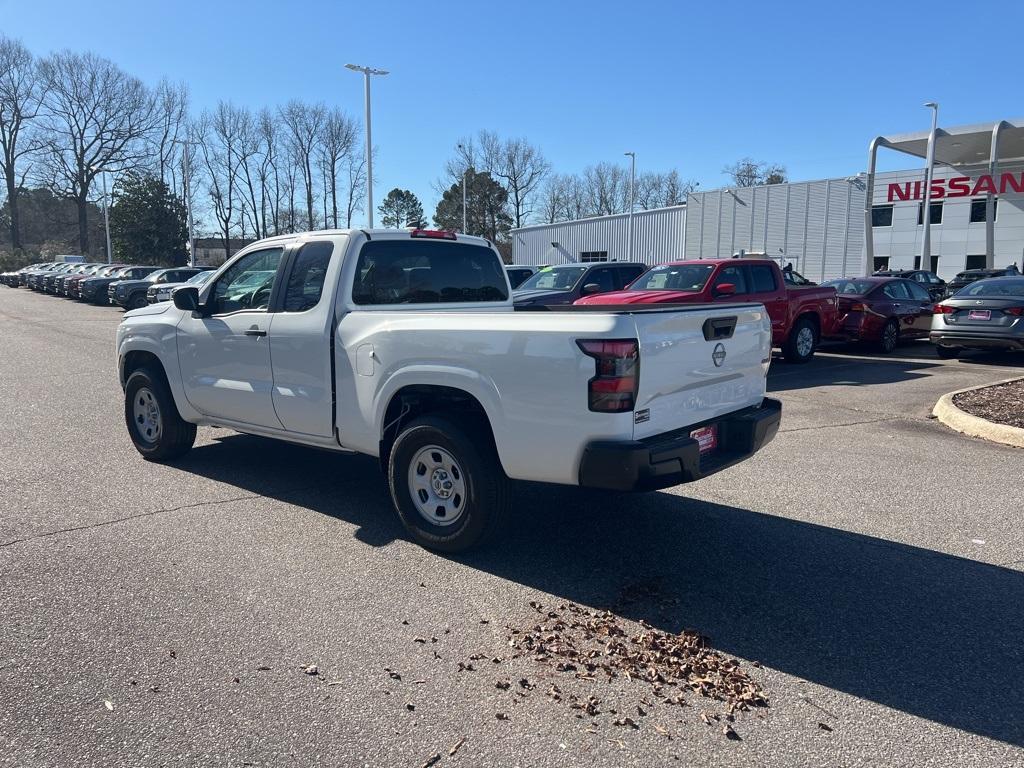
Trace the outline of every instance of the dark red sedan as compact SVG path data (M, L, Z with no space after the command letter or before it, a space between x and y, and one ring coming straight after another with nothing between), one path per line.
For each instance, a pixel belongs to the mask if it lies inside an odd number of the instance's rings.
M851 342L864 342L874 344L884 353L893 352L901 338L926 338L930 333L934 303L927 290L910 279L879 277L846 278L822 283L836 289L838 302L838 321L830 337Z

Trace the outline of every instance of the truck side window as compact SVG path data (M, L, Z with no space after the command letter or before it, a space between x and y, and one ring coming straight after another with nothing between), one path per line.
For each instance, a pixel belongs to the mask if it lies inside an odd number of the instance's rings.
M631 283L645 271L645 268L640 266L619 267L616 272L617 280L616 290L623 288Z
M600 292L608 292L616 290L619 286L616 282L614 272L612 268L599 268L591 271L584 279L584 284L596 284L600 286Z
M716 287L722 284L730 283L735 286L735 295L745 294L749 292L743 269L739 266L727 266L721 270L714 282L713 287Z
M306 243L294 259L285 292L284 303L284 312L303 312L313 308L318 304L322 295L326 273L333 250L333 244L325 241Z
M242 257L224 272L213 287L207 302L211 314L223 314L243 310L266 310L269 304L270 295L283 251L282 247L251 252Z
M771 267L764 265L750 265L748 268L752 287L751 289L753 293L767 293L774 292L776 288L774 273Z

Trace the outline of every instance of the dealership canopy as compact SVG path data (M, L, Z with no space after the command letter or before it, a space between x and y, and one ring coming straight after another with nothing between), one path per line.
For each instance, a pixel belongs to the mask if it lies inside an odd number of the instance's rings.
M873 238L871 214L877 153L879 148L885 148L925 159L928 155L929 142L933 144L933 157L936 164L957 167L986 165L991 176L996 177L1000 164L1024 161L1024 118L1018 118L949 128L935 127L934 131L925 131L877 137L870 142L867 181L868 192L865 204L865 267L873 263ZM987 197L986 228L986 255L991 259L994 249L994 205L991 192ZM930 217L924 216L924 227L928 227ZM922 263L926 263L928 254L922 253ZM924 249L928 248L926 235Z

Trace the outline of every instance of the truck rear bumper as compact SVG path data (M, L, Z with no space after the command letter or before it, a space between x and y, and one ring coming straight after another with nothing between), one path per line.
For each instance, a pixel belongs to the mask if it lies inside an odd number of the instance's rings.
M639 441L594 441L585 446L579 472L579 486L621 491L649 491L694 481L715 473L749 457L774 438L779 428L782 406L780 401L765 397L760 406L736 411L713 420ZM690 436L692 431L716 424L718 432L718 447L701 456L698 441Z

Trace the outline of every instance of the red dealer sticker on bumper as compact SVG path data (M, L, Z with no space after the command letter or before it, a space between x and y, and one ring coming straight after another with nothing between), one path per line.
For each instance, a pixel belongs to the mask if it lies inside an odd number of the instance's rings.
M699 449L700 453L703 454L714 450L717 446L717 425L712 425L692 431L689 436L698 441Z

